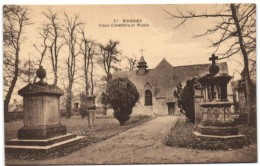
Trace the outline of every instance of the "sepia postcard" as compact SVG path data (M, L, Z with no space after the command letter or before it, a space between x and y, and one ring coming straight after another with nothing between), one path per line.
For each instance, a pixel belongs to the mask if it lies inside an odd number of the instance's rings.
M257 163L256 58L256 4L252 3L217 4L145 4L47 5L3 5L3 56L4 126L4 153L6 165L54 165L139 164L185 164L226 163Z

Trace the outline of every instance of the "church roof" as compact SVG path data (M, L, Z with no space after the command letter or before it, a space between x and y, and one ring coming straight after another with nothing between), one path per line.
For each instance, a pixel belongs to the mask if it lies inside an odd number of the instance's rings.
M164 57L163 59L155 68L155 69L160 70L161 67L162 69L165 68L172 68L173 67Z
M141 63L145 62L144 58L145 57L141 56L139 63Z
M172 98L173 94L173 92L176 88L176 86L180 81L184 87L185 86L187 80L192 78L196 76L201 76L205 74L209 73L209 68L212 64L202 64L194 65L180 66L172 67L172 65L164 59L153 69L148 69L145 75L138 75L138 71L123 71L115 72L112 77L114 78L125 77L126 77L135 84L139 92L143 90L144 87L147 82L151 85L153 86L155 99L156 98ZM216 64L218 65L220 69L220 73L228 73L228 68L226 62Z

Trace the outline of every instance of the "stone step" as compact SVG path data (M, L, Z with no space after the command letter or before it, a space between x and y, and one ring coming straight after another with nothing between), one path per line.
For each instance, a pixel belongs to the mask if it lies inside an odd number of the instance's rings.
M77 137L76 136L76 134L72 134L70 133L68 134L59 136L47 139L33 139L35 140L27 139L13 139L5 142L6 145L20 145L37 146L46 146L50 145L67 140L73 138Z
M214 135L225 136L234 135L238 135L239 131L237 126L230 126L224 127L212 126L208 126L198 125L198 129L199 133L203 134L204 135Z
M201 138L205 138L220 139L241 139L245 137L246 136L241 134L235 135L222 136L216 135L205 135L200 133L196 131L192 133L197 137Z
M83 136L76 136L76 137L64 140L60 142L57 142L53 144L44 146L34 145L18 145L20 144L12 145L5 145L5 150L8 152L20 152L18 151L25 152L37 152L41 151L42 152L51 151L63 148L67 146L70 146L74 144L78 143L84 138L86 138ZM41 139L40 142L43 142ZM37 140L34 141L37 142Z

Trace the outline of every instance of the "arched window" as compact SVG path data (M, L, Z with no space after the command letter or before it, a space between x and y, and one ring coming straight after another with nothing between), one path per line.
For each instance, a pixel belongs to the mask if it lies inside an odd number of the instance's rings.
M145 93L145 105L148 106L152 105L152 94L150 90L146 90Z

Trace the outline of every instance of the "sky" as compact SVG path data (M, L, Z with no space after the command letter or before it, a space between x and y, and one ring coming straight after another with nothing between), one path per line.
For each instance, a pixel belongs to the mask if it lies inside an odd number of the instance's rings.
M34 24L31 26L26 28L26 36L27 40L23 44L22 56L25 58L30 53L37 56L37 52L32 46L33 43L37 43L39 41L38 28L46 21L43 16L42 12L49 8L58 12L62 19L64 11L71 15L76 14L80 16L80 20L85 23L86 33L89 38L102 43L106 43L109 39L121 41L118 47L123 56L135 56L138 60L141 55L140 48L144 49L143 55L147 63L149 68L153 68L164 58L174 66L207 63L209 63L208 58L213 52L213 48L209 48L210 42L207 37L199 38L193 38L193 35L204 32L208 27L212 27L216 20L204 19L195 19L186 23L182 26L178 28L174 27L178 25L178 21L169 19L169 15L164 10L174 13L177 9L184 10L201 11L207 9L213 11L218 9L222 4L216 5L79 5L47 6L29 6L32 10L31 20ZM118 20L118 23L122 23L124 19L141 19L143 24L149 24L149 27L100 27L99 24L111 24L114 20ZM60 58L67 57L66 49L64 50ZM230 64L230 74L233 74L232 69L238 67Z
M121 56L135 57L139 60L141 56L141 49L144 50L142 54L146 61L149 69L155 68L164 57L172 66L178 66L210 63L208 59L215 50L209 47L211 44L208 37L194 38L194 34L199 34L204 32L210 27L214 26L218 20L214 19L195 19L187 22L180 27L176 28L180 21L170 19L169 14L165 10L174 14L178 8L181 12L187 10L197 12L208 11L213 12L222 8L223 4L193 5L156 5L48 5L31 5L27 6L31 9L31 21L33 24L25 28L24 39L22 43L21 52L21 56L23 60L28 59L30 54L31 58L35 57L39 58L39 54L33 46L35 43L38 47L41 43L41 39L39 36L39 28L47 21L43 14L49 8L54 11L56 11L61 22L64 17L63 13L66 12L69 16L78 15L81 22L83 21L86 32L88 38L103 44L107 43L109 39L120 42L118 48L121 52ZM241 75L235 70L242 71L242 66L231 59L233 58L237 61L241 61L241 56L237 55L230 59L221 61L227 61L229 69L229 74L235 77L235 79L239 79ZM138 27L135 22L135 27L110 27L114 23L119 24L124 23L124 20L131 20L129 19L142 20L141 24L145 24L145 27ZM64 69L64 62L68 55L68 48L63 46L59 59L59 67L60 77L65 77ZM46 57L42 66L47 70L47 79L48 83L52 83L53 74L51 72L50 62ZM94 73L99 76L104 75L103 70L97 66ZM24 82L17 83L16 91L26 85ZM123 69L128 64L125 58L120 64ZM82 63L82 58L79 57L77 62ZM59 79L58 85L63 88ZM215 38L217 35L211 37Z

